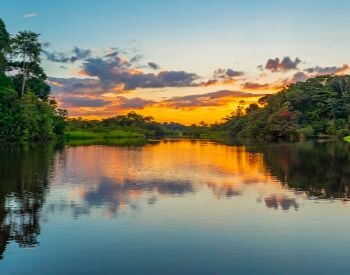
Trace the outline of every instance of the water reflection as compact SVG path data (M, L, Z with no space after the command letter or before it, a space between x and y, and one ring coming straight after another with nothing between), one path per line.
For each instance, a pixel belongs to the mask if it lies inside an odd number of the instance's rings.
M13 241L24 247L31 247L38 244L38 238L43 217L48 220L67 213L76 219L83 216L93 216L114 217L124 211L142 211L143 207L154 205L166 198L183 198L200 197L204 202L213 199L234 201L238 198L243 198L247 205L258 204L267 209L274 211L300 211L303 199L341 199L345 200L349 197L350 161L350 145L341 142L281 144L236 143L229 146L206 141L163 141L142 146L123 147L98 145L84 146L68 146L63 150L58 150L54 146L36 147L25 150L16 148L2 148L0 156L0 256L1 258L9 242Z
M296 144L285 143L279 143L271 145L257 144L251 144L247 145L247 149L254 153L261 153L264 157L264 164L272 175L276 176L281 183L286 185L286 187L304 191L310 198L325 199L339 199L348 200L350 193L350 147L348 143L342 142L311 142L295 143Z
M264 198L265 204L268 208L278 209L280 208L283 210L288 210L291 208L295 208L293 209L298 210L299 206L295 199L293 198L289 198L284 196L280 196L272 195L269 197Z
M45 201L46 189L49 183L48 175L53 162L54 147L50 146L29 148L22 148L9 146L1 148L0 161L0 258L2 259L6 247L10 241L15 241L21 247L32 247L38 244L37 236L40 234L40 211Z

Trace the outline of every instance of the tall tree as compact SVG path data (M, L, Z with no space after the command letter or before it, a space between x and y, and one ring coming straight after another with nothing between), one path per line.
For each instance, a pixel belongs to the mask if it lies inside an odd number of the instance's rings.
M41 45L38 40L39 34L29 31L22 31L17 34L12 40L12 52L14 56L17 61L13 62L13 66L16 70L20 71L22 76L22 80L20 93L21 97L25 91L27 78L31 76L31 74L35 76L37 74L42 72L40 65L40 61Z

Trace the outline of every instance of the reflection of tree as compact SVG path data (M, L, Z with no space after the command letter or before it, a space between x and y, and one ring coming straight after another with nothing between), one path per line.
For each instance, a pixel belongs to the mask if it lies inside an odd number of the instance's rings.
M247 145L248 151L263 153L264 161L268 170L284 184L293 189L304 191L311 197L324 198L349 198L350 194L350 145L344 142L305 142L301 143L284 143L264 145Z
M53 146L44 146L40 148L35 147L28 149L13 147L1 148L0 159L0 258L2 258L7 245L11 241L15 241L21 246L26 247L35 246L37 243L37 236L40 232L39 213L45 198L45 193L48 183L48 179L49 167L53 160Z

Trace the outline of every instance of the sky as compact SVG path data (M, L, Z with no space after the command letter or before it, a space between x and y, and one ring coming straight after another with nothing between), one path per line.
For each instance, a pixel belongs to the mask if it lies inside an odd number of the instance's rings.
M43 45L42 60L52 92L60 107L68 110L71 117L82 117L88 119L98 119L123 114L132 111L152 116L159 121L172 121L188 124L204 121L209 123L220 122L240 105L246 106L257 101L263 95L277 92L286 85L322 74L349 74L350 46L350 16L350 1L340 0L310 0L306 1L248 0L243 1L227 0L99 0L1 0L0 16L5 22L10 33L14 34L21 30L31 30L41 34L40 39Z

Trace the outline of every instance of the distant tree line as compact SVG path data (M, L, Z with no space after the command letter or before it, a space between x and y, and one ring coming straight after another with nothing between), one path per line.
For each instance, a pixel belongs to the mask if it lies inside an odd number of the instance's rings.
M40 34L29 31L24 31L20 32L14 36L10 36L3 21L0 18L0 141L25 141L49 139L63 135L67 113L65 110L58 109L56 103L50 96L50 87L46 82L47 77L40 64L41 45L38 39Z
M129 112L128 114L122 115L118 115L113 117L100 120L86 120L79 118L68 119L67 132L69 134L78 131L98 133L101 133L108 137L108 133L122 132L127 133L134 133L147 138L171 136L181 136L183 131L187 127L177 123L160 123L155 121L153 117L149 116L143 116L134 112ZM131 137L129 134L124 137Z

